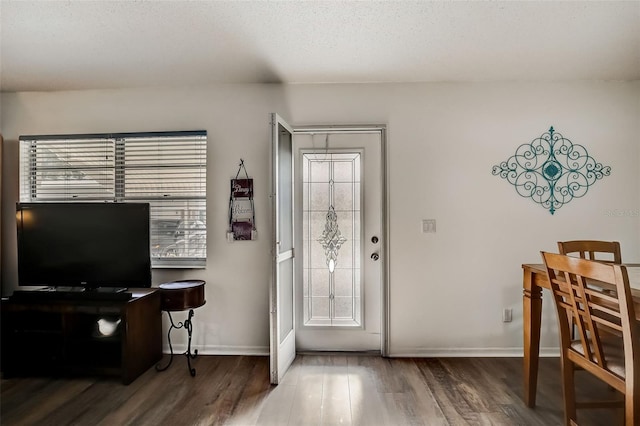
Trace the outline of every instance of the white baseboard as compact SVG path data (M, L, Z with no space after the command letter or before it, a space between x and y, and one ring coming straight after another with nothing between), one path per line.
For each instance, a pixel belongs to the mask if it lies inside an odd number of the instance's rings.
M517 348L412 348L392 348L388 356L392 358L396 357L399 358L414 357L418 358L455 357L523 357L523 348ZM269 356L269 347L265 346L218 346L212 345L203 347L199 346L192 346L192 352L197 348L198 354L207 355L224 355ZM555 347L540 348L540 357L560 357L559 349ZM187 349L186 345L178 344L173 347L174 355L184 353ZM170 354L169 349L167 345L163 349L163 353Z
M196 348L199 355L235 355L258 356L269 356L269 347L265 346L222 346L208 345L203 347L200 345L192 345L191 352L193 353ZM187 349L187 344L178 344L173 346L173 355L185 353ZM170 353L169 347L165 345L163 348L163 353L168 354Z
M515 348L399 348L390 350L389 357L414 357L418 358L423 357L523 357L523 348L517 347ZM540 348L540 357L560 357L558 348Z

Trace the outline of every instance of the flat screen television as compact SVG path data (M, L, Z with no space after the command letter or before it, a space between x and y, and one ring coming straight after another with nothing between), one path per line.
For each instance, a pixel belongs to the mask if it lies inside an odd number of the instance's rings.
M82 287L86 289L109 288L151 287L151 280L149 203L91 203L17 203L18 280L19 286Z

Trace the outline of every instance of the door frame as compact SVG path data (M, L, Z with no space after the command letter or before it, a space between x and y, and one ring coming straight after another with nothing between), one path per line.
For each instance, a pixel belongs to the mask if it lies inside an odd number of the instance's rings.
M383 124L364 124L360 125L313 125L293 126L293 138L297 134L303 134L320 133L325 134L338 133L379 131L381 139L380 147L381 163L380 184L381 192L381 220L383 240L383 250L379 260L381 264L381 276L380 295L381 299L380 326L380 355L386 358L389 354L390 346L390 285L390 267L390 243L389 220L390 199L388 191L388 181L387 132L387 126Z

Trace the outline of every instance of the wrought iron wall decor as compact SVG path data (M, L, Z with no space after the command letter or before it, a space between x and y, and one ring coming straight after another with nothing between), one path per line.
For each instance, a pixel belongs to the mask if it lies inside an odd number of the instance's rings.
M505 179L514 186L518 194L524 197L529 198L549 210L551 214L575 198L583 197L591 186L598 180L610 175L611 166L604 166L593 158L582 145L574 144L552 128L528 144L522 144L516 149L516 153L507 160L493 166L492 173Z

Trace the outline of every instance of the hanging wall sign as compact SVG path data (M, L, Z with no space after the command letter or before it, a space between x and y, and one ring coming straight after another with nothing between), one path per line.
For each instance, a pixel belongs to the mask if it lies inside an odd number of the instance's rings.
M227 238L230 241L245 240L255 240L257 237L257 232L255 224L255 217L253 197L253 179L249 178L242 158L235 178L231 179L230 186L229 215L229 228L227 232ZM240 172L244 170L245 178L240 178Z

